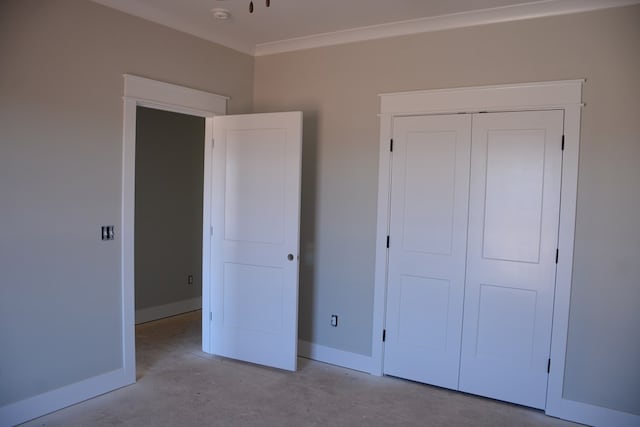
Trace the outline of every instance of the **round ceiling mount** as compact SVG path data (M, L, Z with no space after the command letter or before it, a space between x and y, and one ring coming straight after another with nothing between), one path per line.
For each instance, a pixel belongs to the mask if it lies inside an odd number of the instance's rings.
M231 14L227 9L221 8L215 8L211 10L211 11L213 15L216 19L222 20L226 20L230 19L231 15Z

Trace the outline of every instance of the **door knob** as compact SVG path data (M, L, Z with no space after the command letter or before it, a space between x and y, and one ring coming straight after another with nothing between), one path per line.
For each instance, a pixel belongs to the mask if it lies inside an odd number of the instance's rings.
M294 259L294 255L290 253L290 254L287 255L287 259L290 261L293 261Z

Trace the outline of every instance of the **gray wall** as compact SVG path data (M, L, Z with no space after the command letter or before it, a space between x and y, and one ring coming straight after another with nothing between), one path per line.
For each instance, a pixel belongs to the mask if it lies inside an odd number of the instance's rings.
M204 161L204 118L141 107L137 107L136 120L135 255L135 306L137 310L183 301L202 295L202 216ZM193 284L188 284L187 275L193 275Z
M305 113L303 168L302 244L304 250L301 277L300 337L315 343L365 355L371 352L372 311L377 183L379 93L424 89L566 79L586 78L579 174L578 207L565 395L569 399L640 414L640 370L636 367L640 356L640 193L640 120L638 104L640 100L640 6L589 13L474 27L294 52L256 58L254 109L258 112L302 109ZM330 313L340 314L340 328L329 327Z
M370 354L377 173L378 97L380 92L588 77L584 96L575 259L565 396L571 399L639 414L640 372L635 366L640 357L640 216L640 121L638 115L640 56L640 6L628 8L431 33L261 57L255 60L248 56L83 0L3 0L0 4L0 330L0 406L121 367L120 242L122 127L122 73L131 73L231 96L230 113L250 112L254 95L256 111L304 110L303 179L301 337L315 343L366 355ZM116 225L116 242L99 242L99 225ZM329 314L340 314L340 328L329 327Z
M11 403L121 367L120 223L121 207L123 73L129 73L231 96L230 111L249 112L252 105L253 58L249 56L83 0L1 0L0 5L0 391L0 405ZM99 226L115 225L116 241L99 241Z

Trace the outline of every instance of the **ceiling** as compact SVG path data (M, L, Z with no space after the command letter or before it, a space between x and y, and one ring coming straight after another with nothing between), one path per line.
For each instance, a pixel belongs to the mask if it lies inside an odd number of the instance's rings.
M92 0L95 2L253 55L261 55L299 49L434 30L577 12L639 3L640 0L400 0L272 0L269 9L265 5L266 0L254 0L254 13L249 13L249 0ZM231 15L227 20L216 20L211 11L216 8L227 9Z

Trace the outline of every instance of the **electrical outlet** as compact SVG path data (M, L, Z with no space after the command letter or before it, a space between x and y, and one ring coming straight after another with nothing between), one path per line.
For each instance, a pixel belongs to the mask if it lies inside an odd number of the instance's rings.
M333 327L337 327L338 325L338 315L333 314L332 316L331 314L331 326Z
M188 279L187 281L188 285L192 285L194 282L194 280L193 275L188 275Z

